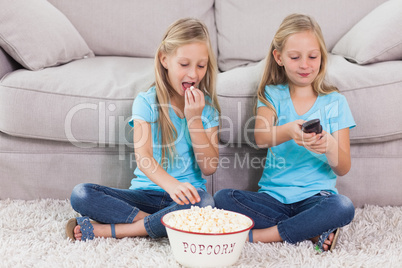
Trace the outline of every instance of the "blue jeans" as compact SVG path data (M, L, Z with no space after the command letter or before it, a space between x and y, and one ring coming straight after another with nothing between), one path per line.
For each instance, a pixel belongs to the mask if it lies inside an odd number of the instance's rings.
M190 208L192 204L186 205L179 205L170 198L169 194L163 191L141 190L120 189L87 183L76 185L71 194L71 204L74 210L81 214L101 223L131 223L140 210L150 214L144 218L145 229L150 237L155 238L163 237L167 236L166 230L161 222L161 218L166 214L172 211ZM204 207L209 205L214 207L214 201L212 196L202 189L197 189L201 200L196 206Z
M224 189L217 192L214 196L216 207L241 213L248 216L255 221L254 229L260 229L277 226L280 235L282 240L293 244L302 241L316 237L327 231L344 226L350 223L354 217L355 209L350 199L345 196L324 191L302 201L291 204L283 204L268 194L262 193L228 189Z

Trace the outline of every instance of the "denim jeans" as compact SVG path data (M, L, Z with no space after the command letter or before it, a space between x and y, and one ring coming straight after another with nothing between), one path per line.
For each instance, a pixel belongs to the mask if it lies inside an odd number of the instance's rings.
M144 224L147 232L150 237L155 238L163 237L167 236L166 230L161 222L161 218L166 214L172 211L191 208L192 204L186 205L179 205L170 198L169 194L163 191L142 190L119 189L88 183L76 185L71 194L71 204L74 210L81 214L101 223L131 223L140 210L147 213L152 214L144 218ZM195 203L196 206L204 207L209 205L214 207L214 201L212 196L202 189L198 188L197 190L201 200L199 203Z
M302 241L316 237L327 231L344 226L350 223L354 217L355 209L350 199L345 196L324 191L302 201L291 204L283 204L268 194L262 193L228 189L224 189L217 192L214 196L216 207L241 213L248 216L255 221L254 229L261 229L271 227L277 225L278 230L282 240L293 244Z

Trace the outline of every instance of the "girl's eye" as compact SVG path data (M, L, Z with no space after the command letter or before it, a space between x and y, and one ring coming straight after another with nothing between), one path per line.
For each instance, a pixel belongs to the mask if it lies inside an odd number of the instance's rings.
M188 64L179 64L183 67L189 66L188 65Z
M202 69L206 67L202 65L198 65L198 67Z
M292 60L295 60L299 58L300 57L291 57Z
M312 57L309 58L314 59L318 58L316 57L310 56Z

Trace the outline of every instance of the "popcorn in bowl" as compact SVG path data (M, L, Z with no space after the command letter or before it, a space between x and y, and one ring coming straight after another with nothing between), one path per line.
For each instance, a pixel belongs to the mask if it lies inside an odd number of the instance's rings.
M243 215L221 209L213 208L210 206L203 208L197 206L193 206L188 210L181 210L172 212L170 217L164 222L173 228L185 231L200 233L230 233L243 230L249 227L252 223L249 218L248 218Z
M233 265L239 258L249 232L254 225L254 223L252 219L242 214L230 211L208 207L203 208L192 206L191 209L185 209L171 212L163 216L161 220L166 229L173 254L177 262L187 267L217 267Z

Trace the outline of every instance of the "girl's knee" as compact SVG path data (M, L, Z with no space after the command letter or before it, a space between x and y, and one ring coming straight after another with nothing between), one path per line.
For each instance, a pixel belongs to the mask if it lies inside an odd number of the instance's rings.
M233 204L237 202L235 202L236 200L235 195L236 195L240 192L239 190L231 189L222 189L215 193L214 197L215 201L215 205L217 208L224 209L232 210L233 208Z
M344 209L345 213L351 221L353 220L355 213L355 208L352 201L347 197L342 195L341 200L342 205Z
M215 203L219 203L222 200L227 200L230 194L233 190L231 189L224 189L220 190L214 194Z
M86 201L85 200L88 195L89 184L85 183L82 183L77 185L73 188L70 199L71 206L72 204L73 209L77 211L79 204L81 204Z
M198 192L200 196L201 200L197 205L201 207L206 207L208 206L215 207L215 202L213 197L208 193L204 191L198 191Z
M335 196L337 200L336 204L338 212L338 213L342 215L342 219L343 217L349 223L353 220L355 213L355 208L352 201L347 197L343 195L337 194L338 195L333 195Z

